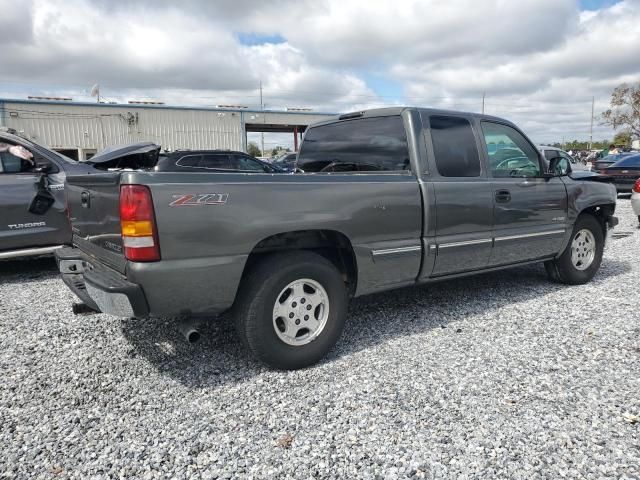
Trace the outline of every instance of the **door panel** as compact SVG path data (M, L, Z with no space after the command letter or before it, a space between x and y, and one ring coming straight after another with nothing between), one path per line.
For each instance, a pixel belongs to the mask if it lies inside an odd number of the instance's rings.
M493 202L489 183L482 177L481 179L466 181L447 181L434 183L436 203L436 231L437 254L432 275L441 275L484 268L488 263L492 247Z
M493 226L494 246L488 265L493 266L515 263L553 255L560 249L566 229L567 197L565 185L560 178L543 178L545 164L540 153L523 134L510 125L483 121L481 125L493 196L494 210Z
M462 115L431 115L427 119L423 118L423 125L428 124L430 135L425 135L432 150L430 157L433 161L432 177L435 205L435 245L429 245L428 252L429 257L435 253L431 276L437 276L481 269L487 266L492 247L493 203L490 184L486 176L486 171L481 161L477 138L469 118Z
M36 215L29 212L29 206L37 192L37 183L40 175L33 173L0 173L0 251L21 249L26 248L59 244L68 239L69 235L68 221L66 217L64 202L64 192L56 187L51 191L56 201L44 215ZM52 182L57 186L57 182Z
M494 198L494 230L495 242L490 261L490 265L498 265L533 259L551 255L558 252L561 247L566 228L566 216L567 212L566 189L560 178L545 179L541 178L513 179L492 179L492 188L496 194ZM505 200L499 193L509 192L509 199Z

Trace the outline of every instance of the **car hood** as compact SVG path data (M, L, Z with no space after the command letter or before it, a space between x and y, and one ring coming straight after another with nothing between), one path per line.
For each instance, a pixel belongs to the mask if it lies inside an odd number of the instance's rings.
M587 170L573 170L569 175L569 177L575 180L581 180L601 182L612 182L611 178L607 176L599 174L595 172Z
M96 168L105 170L110 169L144 169L153 168L157 163L161 147L151 142L140 142L132 144L113 146L106 149L100 152L90 159L83 162L91 165Z

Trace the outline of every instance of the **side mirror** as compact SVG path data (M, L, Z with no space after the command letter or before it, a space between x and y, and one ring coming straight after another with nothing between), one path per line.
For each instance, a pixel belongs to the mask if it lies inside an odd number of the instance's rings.
M565 158L557 156L550 159L548 173L549 171L550 176L563 176L567 175L572 172L570 162Z

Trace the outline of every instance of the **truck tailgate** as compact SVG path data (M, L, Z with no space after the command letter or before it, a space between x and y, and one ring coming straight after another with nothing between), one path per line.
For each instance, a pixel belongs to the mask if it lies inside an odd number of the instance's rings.
M66 193L70 219L73 235L73 241L81 250L121 273L125 272L127 261L124 255L121 231L119 208L120 182L120 172L103 173L71 176L67 177Z

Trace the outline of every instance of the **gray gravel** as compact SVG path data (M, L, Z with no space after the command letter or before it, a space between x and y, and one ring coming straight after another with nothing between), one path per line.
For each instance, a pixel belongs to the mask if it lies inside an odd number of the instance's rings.
M638 293L640 236L627 199L620 199L618 231L634 233L612 242L599 275L591 284L572 288L547 282L542 267L535 266L362 298L353 302L345 336L327 360L312 369L286 373L269 371L247 358L225 322L213 322L204 327L204 340L195 346L185 345L169 320L124 321L102 315L74 317L69 310L74 298L57 277L52 259L0 263L0 478L440 478L640 478L640 297Z

